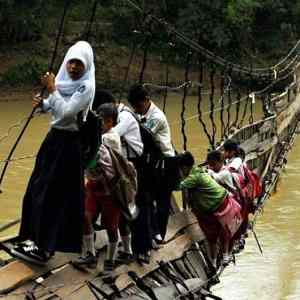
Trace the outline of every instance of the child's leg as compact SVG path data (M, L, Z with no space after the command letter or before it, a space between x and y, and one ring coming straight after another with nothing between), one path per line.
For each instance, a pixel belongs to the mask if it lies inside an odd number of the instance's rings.
M126 219L122 216L121 215L120 220L119 229L122 241L123 247L124 252L128 254L132 254L131 243L131 234L129 225Z
M97 206L97 194L94 188L93 182L89 181L86 185L86 189L85 210L84 229L83 244L82 255L83 257L89 255L95 256L95 247L94 238L93 221L94 219L97 215L99 210Z
M107 250L107 255L105 264L104 269L113 269L113 267L117 251L118 243L118 233L121 211L119 207L115 204L110 196L103 196L100 200L102 213L101 220L106 230L108 235L109 243ZM105 267L107 264L108 268Z

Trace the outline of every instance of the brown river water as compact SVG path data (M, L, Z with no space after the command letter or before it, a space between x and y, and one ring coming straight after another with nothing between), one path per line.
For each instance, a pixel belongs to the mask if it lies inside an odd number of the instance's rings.
M252 235L248 237L246 250L237 256L237 264L226 269L222 277L221 284L214 288L214 292L225 300L293 300L300 299L300 204L300 186L298 180L300 173L300 140L296 140L294 147L289 155L288 164L281 178L277 191L268 202L265 208L264 213L259 219L256 226L256 231L264 251L263 257L259 252L255 241ZM22 160L18 160L10 163L4 180L1 187L3 192L0 196L1 207L0 212L0 225L20 217L22 199L34 162L34 158L29 158ZM10 127L29 114L31 110L30 95L26 95L24 100L12 101L0 101L0 170L3 166L3 162L15 139L19 129L15 128L11 130L8 138L3 139ZM208 147L208 142L199 124L197 117L196 98L189 97L186 112L187 123L186 128L188 139L188 148L196 157L199 162L203 160ZM41 143L47 132L49 125L49 115L44 115L33 118L24 136L15 153L14 158L35 155ZM178 150L182 150L181 120L180 122L181 100L180 96L171 96L168 100L166 113L171 126L173 141ZM17 226L0 234L0 238L8 237L17 233ZM208 103L203 103L203 111L209 111ZM204 114L204 120L209 123L208 114ZM260 109L256 107L256 116L260 116ZM17 100L14 95L10 98ZM156 101L161 105L161 100Z

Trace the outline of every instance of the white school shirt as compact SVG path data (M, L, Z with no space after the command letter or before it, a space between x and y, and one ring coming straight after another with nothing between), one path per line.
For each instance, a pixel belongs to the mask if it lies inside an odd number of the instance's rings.
M87 109L90 104L90 100L93 93L93 88L86 83L78 88L73 95L69 96L63 95L57 90L50 94L48 98L43 100L42 110L45 112L51 111L52 115L52 119L49 127L70 131L79 131L78 127L77 118L78 113Z
M236 171L241 175L244 177L245 177L243 166L243 162L241 158L239 157L233 157L233 158L226 160L226 167L228 168L232 168Z
M226 186L235 191L236 191L236 186L235 186L233 177L229 170L225 167L221 167L223 168L218 172L214 172L213 170L209 169L208 170L208 174L216 181L220 184L224 184L224 186L226 190Z
M132 158L142 155L143 151L143 144L141 138L140 130L138 122L128 107L121 103L118 106L118 124L114 127L114 131L118 133L122 140L123 138L126 143L122 143L122 153L124 157L128 158Z
M144 124L154 135L154 137L164 155L168 157L175 156L175 152L171 142L171 137L170 128L168 122L164 113L151 101L151 104L146 114L141 116L141 120Z

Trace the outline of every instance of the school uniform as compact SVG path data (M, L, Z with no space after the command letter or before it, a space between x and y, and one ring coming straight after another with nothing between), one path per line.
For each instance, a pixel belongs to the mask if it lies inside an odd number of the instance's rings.
M37 156L35 164L23 201L22 218L19 236L21 240L32 240L38 248L50 252L58 251L69 252L80 252L83 232L84 210L84 185L80 138L77 116L81 111L84 119L93 100L95 91L95 71L92 48L88 43L83 41L75 44L68 51L60 68L55 80L56 89L43 103L43 111L52 113L52 119L50 125L50 130L42 144ZM66 67L67 62L72 59L78 59L83 62L85 69L83 76L77 80L73 80L69 77Z
M86 194L85 207L87 212L96 217L101 211L101 222L107 230L117 232L119 227L121 212L121 207L114 200L111 195L111 189L108 185L108 181L112 180L117 175L113 165L111 156L108 147L120 153L122 152L120 136L112 129L102 135L102 142L99 148L97 163L97 168L86 171L87 182L86 185Z
M155 190L156 209L155 222L157 223L156 234L160 234L163 240L166 234L167 228L171 205L171 195L174 188L174 179L178 177L175 159L175 151L172 145L170 128L165 115L152 101L151 104L146 114L142 116L142 121L147 128L151 131L164 156L157 169L156 182L152 182L152 189Z
M237 231L242 221L241 219L240 206L228 192L220 185L201 167L193 167L188 177L181 182L179 188L181 190L186 188L189 192L189 199L192 210L196 216L199 224L206 236L206 237L210 242L215 243L220 235L226 240L229 241Z
M117 124L114 128L115 132L117 132L121 138L122 144L122 155L128 159L137 157L142 155L143 151L143 145L140 132L139 125L136 119L130 109L121 102L118 106L118 120Z
M233 176L231 172L225 167L222 167L220 171L218 172L214 172L213 170L209 169L208 170L208 174L213 178L226 189L230 192L236 192L237 190L237 188L234 182Z
M114 129L120 135L122 143L122 152L125 157L133 163L137 171L138 187L138 191L136 197L136 204L139 210L139 214L135 220L131 222L132 246L133 253L137 255L140 254L145 254L152 249L153 225L152 223L154 218L154 209L153 198L150 191L154 188L149 184L148 175L143 166L143 164L140 158L143 152L143 145L139 125L137 120L130 108L121 103L118 106L118 122Z

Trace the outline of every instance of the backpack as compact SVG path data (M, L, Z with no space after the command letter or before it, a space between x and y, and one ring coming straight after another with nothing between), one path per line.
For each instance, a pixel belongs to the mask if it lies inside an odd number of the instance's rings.
M144 125L131 110L128 109L127 110L125 106L120 112L125 111L129 112L134 117L138 124L140 131L141 136L141 140L143 144L143 151L142 155L138 155L134 149L125 141L123 139L123 142L125 142L127 147L128 147L135 153L137 157L140 157L141 161L148 166L154 167L163 159L164 155L159 145L155 139L155 137L151 130Z
M115 171L116 175L112 180L108 181L110 187L110 191L113 198L118 204L121 208L123 216L130 221L134 220L138 214L138 210L135 204L135 199L137 192L138 185L137 184L137 173L133 164L130 162L118 152L108 147L112 160L112 164Z
M101 138L101 125L99 120L97 116L93 112L89 111L85 122L83 122L82 112L79 113L77 118L79 130L81 147L82 161L84 169L86 169L92 160L96 157L98 149L100 144Z
M241 197L246 200L247 206L247 210L252 213L254 212L255 208L254 201L261 196L262 192L262 184L260 179L258 175L250 169L244 164L243 163L243 168L244 176L243 176L233 168L228 168L231 173L232 173L233 177L239 184L240 188L239 192Z

